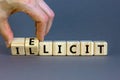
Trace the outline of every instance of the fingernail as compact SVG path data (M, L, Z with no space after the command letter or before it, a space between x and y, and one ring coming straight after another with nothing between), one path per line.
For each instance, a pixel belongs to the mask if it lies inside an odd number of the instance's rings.
M11 41L6 41L5 44L6 42L6 47L8 48L12 47L9 45L11 45Z
M44 36L40 35L42 36L37 37L39 41L44 41Z

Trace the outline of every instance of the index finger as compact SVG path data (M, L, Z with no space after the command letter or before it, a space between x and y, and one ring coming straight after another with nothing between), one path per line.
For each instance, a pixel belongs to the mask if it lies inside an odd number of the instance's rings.
M35 22L36 26L36 37L41 41L45 40L44 39L46 29L48 18L47 16L39 7L35 6L25 6L27 7L23 7L19 10L22 11L32 17L32 18Z

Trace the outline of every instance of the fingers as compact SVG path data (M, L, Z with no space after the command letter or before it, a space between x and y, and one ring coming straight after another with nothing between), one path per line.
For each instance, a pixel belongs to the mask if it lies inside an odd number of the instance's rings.
M45 40L44 39L46 26L48 21L48 17L47 16L39 7L40 6L34 5L36 6L32 5L30 6L26 6L25 8L25 6L20 10L26 13L32 17L35 21L36 27L36 37L41 41Z
M42 10L46 13L48 17L48 21L45 33L45 35L48 33L52 25L53 20L55 15L53 11L52 12L52 8L51 10L50 8L43 0L39 2L39 5Z
M7 47L10 47L10 45L13 39L13 33L9 25L7 20L0 20L0 33L4 39Z
M45 34L45 30L46 28L42 26L42 23L40 22L35 22L36 26L36 37L41 41L45 40L44 39Z
M15 13L13 12L22 11L26 13L32 17L35 21L36 27L36 35L39 40L42 41L44 40L44 36L48 33L51 27L53 21L54 15L54 13L43 0L37 0L40 2L38 3L33 3L37 1L31 0L31 1L30 3L21 1L20 5L17 5L17 11L16 10L12 10L11 14ZM13 39L13 33L8 23L7 19L3 19L3 21L0 17L1 21L0 19L0 34L2 35L5 40L7 47L10 47L10 44ZM9 10L8 13L10 12ZM10 9L12 9L11 7Z

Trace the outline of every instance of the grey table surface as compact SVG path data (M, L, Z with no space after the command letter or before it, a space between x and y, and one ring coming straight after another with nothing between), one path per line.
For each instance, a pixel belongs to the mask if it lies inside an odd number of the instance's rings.
M109 46L108 52L108 56L78 56L74 57L70 56L61 56L57 57L51 56L11 56L11 54L10 50L5 47L4 41L2 37L0 37L0 80L119 80L120 78L120 49L119 44L120 38L119 33L120 35L120 0L46 0L46 1L55 12L56 14L53 25L50 32L49 33L45 38L45 40L79 40L77 41L84 40L94 40L92 41L100 40L104 40L108 42ZM12 29L14 33L15 37L35 37L34 33L35 33L34 21L27 15L23 13L17 13L11 16L10 15L9 21Z

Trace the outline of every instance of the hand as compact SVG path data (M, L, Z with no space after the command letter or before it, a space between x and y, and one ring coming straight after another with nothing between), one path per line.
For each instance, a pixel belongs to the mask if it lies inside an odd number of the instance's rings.
M36 26L36 37L41 41L45 40L44 39L44 36L48 33L51 27L53 21L54 15L54 13L50 8L44 1L45 0L0 0L0 33L4 39L6 43L7 47L10 47L11 41L12 41L14 36L9 24L8 23L8 18L11 14L21 11L27 14L32 17L32 18L35 22Z

